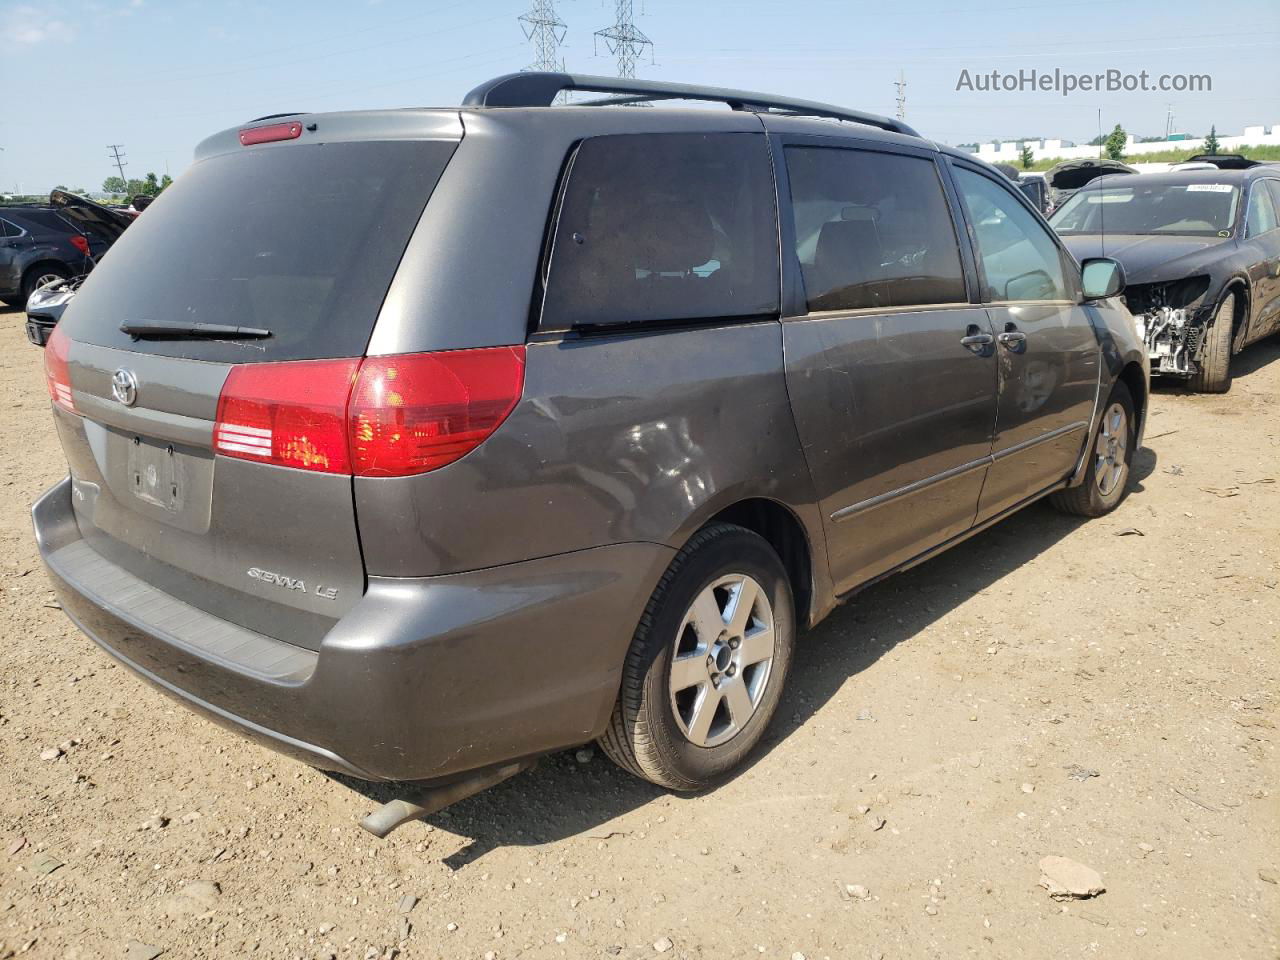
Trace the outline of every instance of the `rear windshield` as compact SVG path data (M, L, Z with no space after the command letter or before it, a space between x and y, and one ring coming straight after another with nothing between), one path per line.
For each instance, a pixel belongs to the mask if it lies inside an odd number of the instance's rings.
M189 169L123 234L85 284L67 315L68 333L74 340L153 354L221 362L244 362L362 356L379 310L411 234L456 145L452 142L399 141L312 144L250 149L209 158ZM118 329L123 322L227 324L268 329L270 338L238 341L132 339Z

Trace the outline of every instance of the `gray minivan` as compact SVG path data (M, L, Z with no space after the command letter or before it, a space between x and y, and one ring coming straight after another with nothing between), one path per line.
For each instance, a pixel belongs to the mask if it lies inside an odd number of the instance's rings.
M1075 514L1101 516L1121 501L1147 409L1148 358L1118 295L1124 276L1113 260L1077 264L1022 194L990 166L922 139L900 122L818 103L676 84L531 73L500 77L472 91L463 107L269 117L205 140L192 166L117 243L74 300L45 351L54 417L71 472L33 506L36 537L67 614L111 655L186 704L308 763L370 780L415 780L458 796L543 754L596 739L622 767L673 790L699 789L731 770L760 738L779 702L797 636L866 584L920 562L1045 495ZM716 101L733 109L627 109L618 104L673 99ZM587 105L550 106L562 89L610 94Z

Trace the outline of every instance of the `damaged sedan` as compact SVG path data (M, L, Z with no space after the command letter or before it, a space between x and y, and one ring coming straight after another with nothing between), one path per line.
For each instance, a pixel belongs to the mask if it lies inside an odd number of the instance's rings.
M1079 261L1106 255L1121 262L1127 275L1125 297L1147 347L1154 375L1185 380L1191 389L1202 392L1225 393L1231 385L1231 357L1246 346L1280 330L1280 166L1248 161L1244 169L1198 169L1139 176L1107 176L1091 181L1054 213L1050 222Z

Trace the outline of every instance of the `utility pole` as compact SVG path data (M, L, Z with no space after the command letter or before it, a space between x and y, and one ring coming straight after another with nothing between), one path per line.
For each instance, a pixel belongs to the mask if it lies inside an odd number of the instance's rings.
M126 185L128 181L124 173L123 167L128 164L122 158L127 155L121 153L119 149L125 145L119 144L111 144L106 147L111 151L121 179L125 181Z
M906 117L906 97L905 90L907 85L904 72L900 70L900 78L895 82L897 107L896 116L899 121L905 121Z
M1174 110L1171 102L1167 107L1165 138L1167 141L1174 131Z
M647 46L652 57L653 42L634 25L633 0L615 0L615 23L610 27L597 31L594 35L597 42L603 40L611 54L615 55L617 62L617 75L622 78L635 78L635 63Z

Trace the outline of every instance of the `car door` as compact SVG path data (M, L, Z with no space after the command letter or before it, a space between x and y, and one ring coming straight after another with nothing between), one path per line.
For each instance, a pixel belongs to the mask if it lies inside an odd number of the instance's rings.
M16 297L21 285L21 259L20 252L24 242L23 238L24 232L18 225L0 218L0 292L9 293Z
M1258 179L1250 187L1246 211L1243 250L1248 260L1252 291L1251 318L1245 337L1246 343L1258 340L1280 328L1280 180Z
M970 298L968 250L957 241L958 212L932 153L854 147L847 141L824 138L789 138L777 145L786 163L779 166L786 302L783 329L787 384L797 426L826 524L830 568L837 592L844 592L970 529L989 458L996 397L995 346L987 312Z
M1099 383L1100 347L1086 308L1080 303L1078 270L1045 223L1002 178L958 162L953 168L957 191L962 198L981 281L982 293L997 339L999 390L991 466L980 500L977 517L979 523L1008 509L1073 473L1089 428Z

